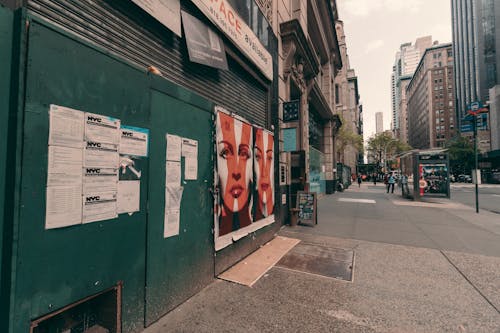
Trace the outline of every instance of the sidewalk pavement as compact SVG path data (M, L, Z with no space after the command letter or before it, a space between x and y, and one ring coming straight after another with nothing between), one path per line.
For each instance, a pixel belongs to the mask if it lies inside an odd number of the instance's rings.
M305 226L285 227L278 234L288 237L297 238L306 243L317 244L328 247L355 250L354 278L352 282L319 276L277 267L272 268L251 288L220 280L216 280L209 286L147 329L144 333L183 332L320 332L360 333L381 332L402 333L421 332L500 333L500 258L431 249L328 237L304 233Z

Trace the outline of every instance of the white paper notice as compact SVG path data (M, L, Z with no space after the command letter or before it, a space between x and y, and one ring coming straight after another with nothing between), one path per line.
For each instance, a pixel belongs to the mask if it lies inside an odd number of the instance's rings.
M49 141L49 145L54 145L79 148L83 147L84 129L84 112L56 105L50 105L49 118L50 118Z
M48 229L57 228L80 224L82 223L82 207L81 203L82 197L81 193L82 189L81 186L65 186L47 187L46 192L46 211L45 228Z
M130 126L126 126L122 125L120 131L120 146L119 150L120 154L125 155L130 155L146 157L148 156L148 146L149 130L147 129L134 127Z
M180 186L181 184L181 163L179 162L171 161L167 161L166 164L166 186Z
M105 143L97 142L93 142L87 141L84 150L84 166L87 167L112 168L115 168L119 167L119 159L118 146L114 144Z
M83 197L83 223L88 223L97 221L104 220L112 219L117 217L117 193L93 193L91 194L85 194Z
M167 134L166 137L167 142L166 155L166 160L175 161L181 161L181 156L182 138L178 136L169 134Z
M182 140L182 154L185 158L185 162L184 179L187 180L197 180L198 162L198 141L184 138Z
M120 120L115 118L86 112L85 115L85 141L89 141L106 143L110 143L118 145L120 141Z
M81 185L82 182L81 171L83 164L82 148L76 148L57 146L48 146L48 171L47 186L60 186Z
M178 210L175 210L171 211L167 211L165 212L164 223L164 238L174 236L179 234L180 224L180 211Z
M165 196L165 211L174 210L180 210L181 203L183 191L183 187L181 186L168 186L166 187Z
M180 220L181 213L177 210L173 210L165 212L165 222L163 228L163 237L165 238L178 235L179 234Z
M94 168L90 167L88 168L83 168L83 193L110 192L116 192L117 190L118 176L119 168Z
M118 181L117 211L119 214L124 213L130 213L139 211L140 207L140 180L134 181Z

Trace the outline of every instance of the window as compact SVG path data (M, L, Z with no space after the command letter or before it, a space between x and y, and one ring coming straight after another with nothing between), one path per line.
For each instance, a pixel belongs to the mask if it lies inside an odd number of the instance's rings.
M337 84L335 84L335 102L336 104L340 104L340 92L339 85Z

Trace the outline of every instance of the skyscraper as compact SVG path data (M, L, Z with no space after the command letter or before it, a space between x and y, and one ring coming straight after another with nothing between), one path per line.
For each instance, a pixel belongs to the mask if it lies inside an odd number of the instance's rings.
M395 61L392 69L391 82L392 127L391 129L395 137L402 138L401 132L406 126L406 119L402 115L401 105L402 91L401 80L412 76L418 65L421 57L427 48L432 46L432 36L419 37L412 46L411 42L401 44L399 51L395 54Z
M463 122L463 119L467 112L467 105L475 101L488 102L493 103L498 100L497 96L490 96L490 88L493 94L497 94L500 89L491 89L500 84L500 71L498 67L500 63L500 3L496 0L451 0L453 37L453 44L457 106L457 114L459 122ZM488 115L488 129L478 131L479 141L479 148L483 153L500 146L500 143L490 143L490 128L492 132L500 130L496 120L500 118L500 107L491 107L492 114ZM491 138L499 138L498 133L491 133Z
M375 113L376 129L376 134L378 134L383 132L383 112L377 112Z

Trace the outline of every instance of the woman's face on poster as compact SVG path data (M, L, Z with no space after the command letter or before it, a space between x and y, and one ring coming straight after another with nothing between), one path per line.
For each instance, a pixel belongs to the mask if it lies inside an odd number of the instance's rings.
M221 130L217 132L217 153L218 171L223 203L226 208L233 212L238 212L246 205L249 199L250 187L250 183L252 179L252 151L251 147L252 139L252 127L248 124L242 122L220 112L219 117L219 125Z
M265 216L272 214L274 204L273 191L274 174L273 173L274 154L273 147L273 136L269 133L266 132L261 129L257 129L255 135L254 161L255 165L256 182L258 195L258 204Z

